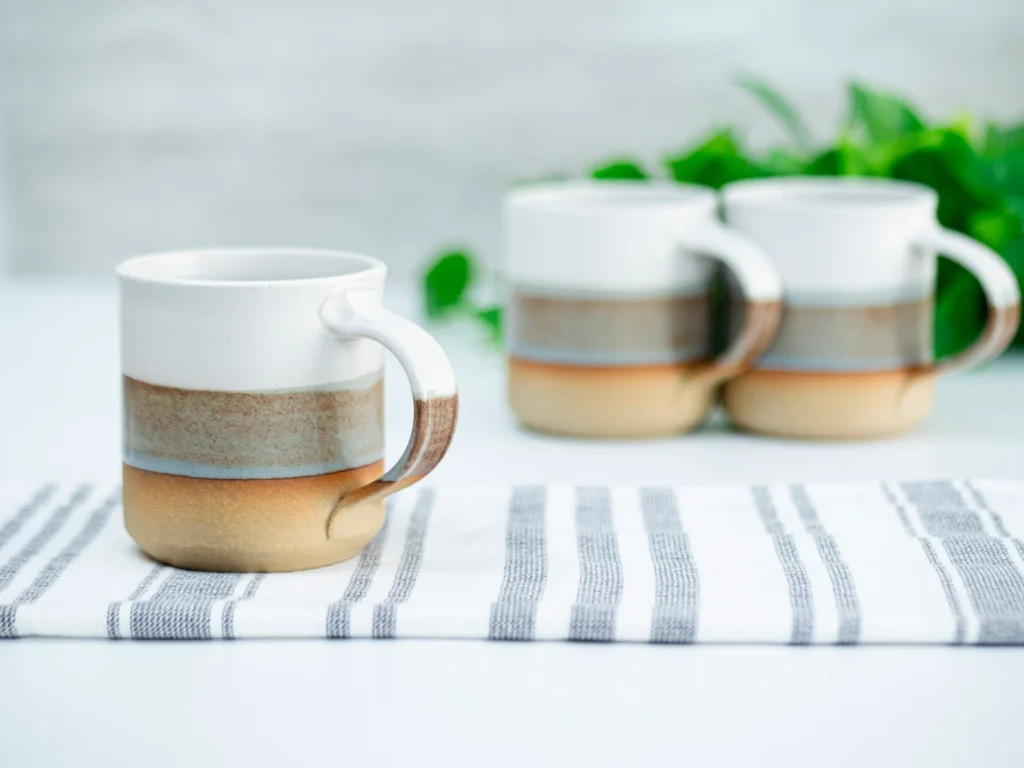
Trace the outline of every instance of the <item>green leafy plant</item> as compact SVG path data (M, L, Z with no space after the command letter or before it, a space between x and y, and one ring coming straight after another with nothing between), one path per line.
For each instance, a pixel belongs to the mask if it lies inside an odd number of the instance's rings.
M1024 123L1015 126L979 125L968 117L936 122L928 121L909 101L854 81L847 86L847 110L834 140L826 146L815 146L806 123L785 96L767 82L745 74L736 84L752 95L780 122L788 141L761 153L749 150L734 127L716 127L679 150L665 154L657 170L647 168L637 159L619 156L594 166L587 175L597 180L634 180L665 178L719 188L735 180L786 175L869 176L915 181L935 188L939 197L938 218L943 225L967 234L1000 252L1019 280L1024 284ZM949 260L939 259L935 323L936 355L943 356L965 349L980 332L986 319L986 306L980 285L970 273ZM428 316L471 315L485 323L496 335L500 332L501 307L478 307L468 298L474 282L483 272L476 258L467 250L441 252L432 261L424 277ZM1024 333L1019 333L1015 343L1024 346Z
M432 260L423 277L424 301L427 317L434 320L450 317L469 316L481 322L490 332L494 339L500 339L502 311L500 306L479 306L470 298L470 289L482 270L476 260L468 251L461 249L446 249L437 254Z

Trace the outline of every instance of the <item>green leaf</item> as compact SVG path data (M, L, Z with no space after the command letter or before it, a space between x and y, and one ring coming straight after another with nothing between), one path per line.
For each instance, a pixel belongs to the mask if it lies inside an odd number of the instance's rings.
M743 152L732 131L725 129L716 132L694 146L682 152L666 158L665 165L670 174L677 182L699 184L719 188L730 182L765 175Z
M844 138L837 140L836 146L825 150L809 161L804 170L805 174L819 176L869 176L884 175L879 167L879 162L873 158L861 147Z
M936 301L935 322L935 355L940 359L963 351L979 337L985 325L986 316L983 292L976 278L960 265L942 257L939 262L939 288Z
M503 309L499 306L491 306L479 309L475 313L478 320L482 322L489 330L493 339L497 340L501 340L502 331Z
M805 148L811 144L811 133L803 119L786 98L775 88L765 81L749 74L739 76L736 80L737 85L745 90L759 100L783 125L798 147Z
M925 184L936 190L939 196L938 217L942 224L962 232L969 231L971 217L980 210L1001 207L1001 193L986 182L983 160L962 134L952 130L938 130L934 140L913 149L894 161L891 169L893 177Z
M1017 214L1010 210L998 210L987 209L974 212L969 216L968 234L997 251L1001 251L1008 244L1022 235L1021 220Z
M807 172L810 162L804 154L784 149L772 149L759 165L762 172L765 176L801 175Z
M886 176L889 170L886 153L878 148L865 148L845 139L840 139L837 145L839 163L838 175L845 176Z
M649 177L645 170L636 162L626 159L616 159L596 167L591 172L591 178L598 180L645 180Z
M1001 250L1001 254L1008 265L1013 272L1016 278L1022 294L1024 294L1024 235L1006 244ZM1016 346L1024 345L1024 324L1018 330L1013 343Z
M1015 196L1024 196L1024 147L1013 147L998 155L988 155L981 160L986 182L996 189Z
M841 171L843 163L843 159L842 154L838 148L832 147L821 152L810 160L803 172L809 175L822 176L835 176L842 175Z
M1022 222L1024 222L1024 196L1020 196L1010 195L1004 199L1004 204L1006 205L1006 209L1013 214Z
M887 142L896 140L908 134L923 130L924 123L915 110L906 102L893 95L870 89L859 83L853 81L848 87L849 110L848 127L855 136L863 133L863 137L872 142Z
M454 250L440 253L432 263L424 275L424 285L427 317L436 318L444 315L455 309L463 306L466 292L474 278L476 269L473 257L468 252L461 250Z
M1024 148L1024 124L1013 126L1002 127L994 124L988 124L983 144L983 151L990 155L999 155L1015 149Z

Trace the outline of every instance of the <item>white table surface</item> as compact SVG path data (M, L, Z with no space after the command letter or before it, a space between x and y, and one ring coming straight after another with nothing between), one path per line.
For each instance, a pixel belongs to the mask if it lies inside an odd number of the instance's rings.
M270 766L311 764L388 765L634 765L698 760L701 765L874 766L1024 766L1024 649L924 647L801 648L737 646L680 647L444 641L259 641L200 643L21 640L0 643L0 766ZM505 405L502 357L470 326L434 328L451 355L460 381L461 418L458 436L434 482L704 483L801 480L820 481L977 476L1024 478L1024 357L1007 357L983 370L942 381L935 414L907 437L871 443L809 444L728 433L721 420L698 434L654 442L598 443L538 436L519 430ZM0 478L117 479L120 418L116 293L112 282L19 280L0 285ZM411 418L408 390L396 365L388 361L388 457L401 453ZM416 314L412 291L395 290L388 297L393 309Z

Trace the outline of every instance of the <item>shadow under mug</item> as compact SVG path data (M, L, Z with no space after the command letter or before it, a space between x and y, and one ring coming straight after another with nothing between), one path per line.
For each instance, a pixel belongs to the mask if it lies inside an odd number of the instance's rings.
M239 249L167 253L133 258L119 265L123 391L123 503L126 529L144 551L156 559L183 568L222 571L291 571L327 565L355 556L381 530L385 497L428 474L446 453L456 426L458 403L453 368L439 345L423 329L387 311L380 302L387 268L381 261L355 254L289 249ZM395 467L383 472L383 349L394 353L409 376L414 400L414 425L408 446Z
M749 367L774 336L780 313L780 283L774 268L759 248L717 221L717 197L711 188L662 182L573 182L530 186L510 192L504 203L504 269L510 283L505 337L509 355L508 392L511 406L523 425L547 433L600 438L646 437L679 433L701 423L713 402L719 385ZM743 325L727 349L713 360L708 295L714 260L724 263L742 289L745 311Z
M974 240L937 225L937 194L930 188L913 183L873 179L795 178L737 182L723 189L726 222L760 246L778 268L785 292L782 319L773 344L748 372L726 384L723 402L730 418L740 427L759 432L802 438L864 438L903 431L921 421L932 409L935 378L940 374L969 368L999 355L1013 339L1019 323L1020 299L1016 279L998 254ZM933 317L937 252L961 264L979 279L988 303L988 321L979 339L964 352L936 362L933 358Z

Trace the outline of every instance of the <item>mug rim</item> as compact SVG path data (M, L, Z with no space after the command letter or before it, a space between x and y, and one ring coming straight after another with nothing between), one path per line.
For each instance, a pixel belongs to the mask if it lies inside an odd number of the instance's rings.
M721 194L724 205L733 208L743 207L782 212L816 212L859 213L926 206L935 207L938 201L937 193L931 187L911 181L870 177L789 176L766 179L748 179L732 182L723 187Z
M525 211L566 215L636 215L717 205L717 196L713 188L700 185L657 179L653 180L568 180L529 184L509 190L504 197L505 208ZM628 205L639 202L643 205Z
M341 278L353 278L378 272L386 274L386 264L378 259L352 251L279 246L269 247L229 247L176 249L137 255L124 260L115 267L115 274L121 282L165 286L215 288L244 288L303 287L333 284ZM350 268L302 277L219 279L211 277L195 277L161 274L156 270L160 267L188 262L205 257L241 262L254 257L269 257L306 258L324 263L332 260L350 265Z

